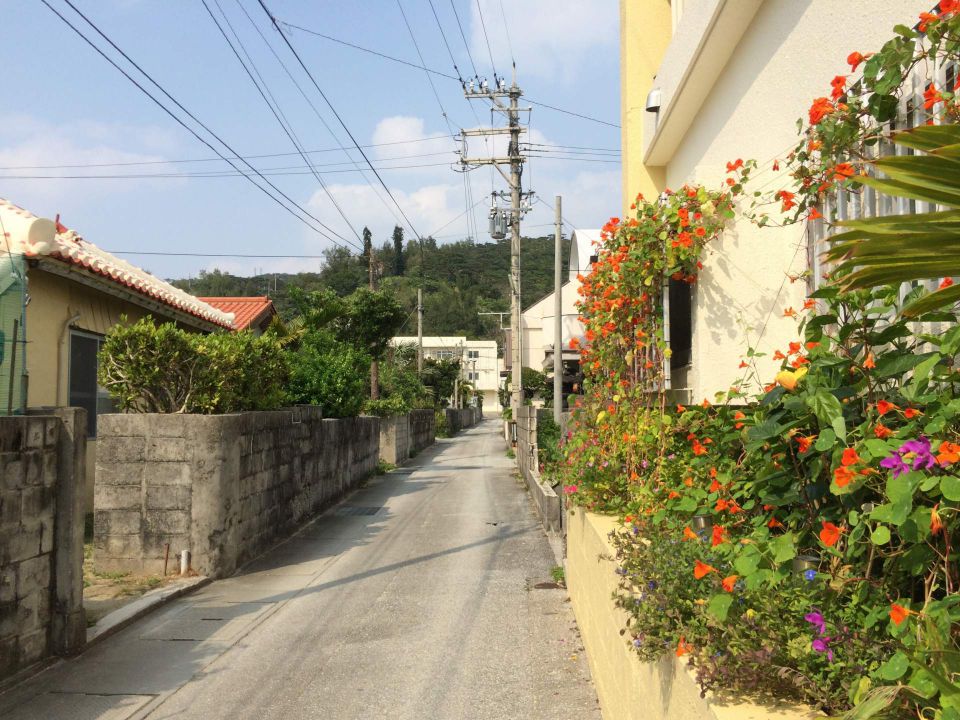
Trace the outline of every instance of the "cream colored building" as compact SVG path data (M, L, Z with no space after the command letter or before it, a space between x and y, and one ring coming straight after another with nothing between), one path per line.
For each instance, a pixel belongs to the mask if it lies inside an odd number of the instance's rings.
M233 328L234 316L217 309L101 249L72 230L0 199L0 226L7 239L0 262L0 332L3 351L0 360L0 413L19 413L28 408L78 406L88 411L88 511L92 509L97 414L113 411L108 393L97 384L97 354L105 334L125 317L132 322L150 314L160 321L172 321L186 329L203 332Z
M482 393L484 410L487 414L499 412L500 408L497 394L501 383L500 374L502 367L502 361L498 356L497 342L493 340L471 340L463 336L423 336L423 350L425 358L461 360L461 378L471 384ZM416 345L418 340L416 336L398 336L391 340L391 345Z
M577 291L579 287L578 274L589 274L589 265L596 251L592 243L600 238L600 229L574 230L568 245L569 251L568 275L561 287L561 342L564 349L568 349L571 338L583 339L583 330L575 303L580 297ZM523 342L521 348L522 366L540 370L552 370L552 357L555 329L554 320L556 316L555 303L555 293L550 293L524 311L522 315Z
M788 175L772 170L774 161L783 161L798 139L796 119L805 117L814 98L829 95L831 78L850 73L845 59L851 51L875 51L892 36L894 24L912 24L920 12L931 9L932 0L668 0L621 0L622 137L624 212L639 191L649 198L665 187L675 189L688 182L719 188L725 179L727 161L751 157L761 164L752 186L765 190L791 187ZM807 270L806 229L803 223L783 228L761 228L741 219L707 250L703 271L689 297L689 309L676 302L670 317L675 341L690 345L686 352L676 353L671 386L687 390L687 400L697 401L729 388L740 375L739 362L748 345L769 355L796 337L796 322L783 313L803 306L806 284L788 279ZM773 378L775 364L760 368Z

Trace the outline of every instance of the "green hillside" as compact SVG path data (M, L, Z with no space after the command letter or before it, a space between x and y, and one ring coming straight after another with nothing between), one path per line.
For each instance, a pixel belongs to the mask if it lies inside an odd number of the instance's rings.
M424 335L465 335L469 337L498 339L499 321L495 316L478 316L479 311L509 311L509 241L475 243L463 241L441 245L430 237L421 243L407 242L399 262L392 241L374 249L375 260L382 269L380 282L383 287L393 289L411 316L402 332L412 334L416 331L416 290L422 285L424 292ZM319 273L273 274L242 277L216 270L204 272L197 278L170 280L174 285L200 296L229 296L270 295L282 316L290 316L289 289L295 287L309 291L326 286L345 296L368 281L367 258L354 256L339 247L325 251L325 266ZM521 239L522 302L525 309L553 290L554 240L552 236Z

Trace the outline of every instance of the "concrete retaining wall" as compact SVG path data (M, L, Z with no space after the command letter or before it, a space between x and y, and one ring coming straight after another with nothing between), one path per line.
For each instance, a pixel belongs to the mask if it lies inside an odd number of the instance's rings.
M516 426L517 440L515 451L518 468L526 483L544 528L554 532L561 532L563 516L561 499L550 486L543 484L539 469L539 457L537 439L537 425L538 409L531 406L522 406L517 414Z
M410 454L414 455L433 444L436 439L436 422L434 410L429 409L422 409L409 412L410 444Z
M0 680L50 655L71 653L83 648L86 628L82 604L83 520L83 497L85 482L86 413L83 409L65 408L48 415L0 418Z
M380 419L369 417L323 420L318 408L302 407L292 410L235 414L222 416L137 414L100 415L95 500L95 566L102 571L162 572L167 543L173 559L184 549L192 552L192 567L202 575L221 576L232 572L374 472L378 460Z
M595 515L576 508L568 516L566 579L570 596L600 702L604 720L688 720L692 718L707 720L807 720L820 716L808 709L791 705L765 706L728 698L718 703L710 694L703 698L692 674L684 663L669 652L657 663L643 663L629 645L629 636L620 635L628 620L627 613L613 604L612 594L618 587L615 559L616 553L607 536L618 526L613 518Z

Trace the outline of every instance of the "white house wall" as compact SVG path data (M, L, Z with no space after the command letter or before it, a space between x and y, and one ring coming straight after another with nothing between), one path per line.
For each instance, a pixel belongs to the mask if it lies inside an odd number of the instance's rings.
M775 158L782 162L797 140L796 118L805 117L814 98L829 94L832 77L850 72L845 58L851 51L873 52L892 36L895 23L912 25L921 11L929 10L933 0L808 0L765 0L736 44L727 63L689 122L689 126L665 165L667 186L673 190L690 181L719 188L725 179L725 162L740 158L756 158L762 166L751 185L769 191L790 187L788 177L778 178L769 165ZM694 292L693 365L687 383L694 401L728 389L742 374L737 365L750 342L767 355L796 337L796 321L783 317L785 308L801 309L805 297L803 280L791 283L786 274L800 274L806 267L803 223L781 229L761 229L742 219L711 247ZM697 5L690 4L672 42L691 42L682 33ZM765 382L773 378L774 364L770 360L762 369Z

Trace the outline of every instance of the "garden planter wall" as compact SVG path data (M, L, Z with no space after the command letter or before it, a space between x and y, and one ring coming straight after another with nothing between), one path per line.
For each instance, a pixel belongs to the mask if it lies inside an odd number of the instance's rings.
M0 680L50 655L66 655L82 649L87 630L82 605L83 517L86 433L86 412L78 408L60 408L43 415L0 418Z
M700 696L700 690L685 663L670 653L656 663L642 663L620 631L626 626L628 615L613 604L611 596L618 586L618 577L615 573L615 551L607 537L618 525L613 518L595 515L576 508L568 515L566 579L573 607L586 650L605 720L798 720L822 717L808 709L789 705L767 706L742 701Z
M231 573L374 472L379 457L379 418L369 417L323 420L318 408L302 407L287 411L253 412L219 416L142 414L104 415L99 418L100 433L95 494L95 564L100 571L162 572L168 545L172 568L180 551L190 550L194 571L216 577Z

